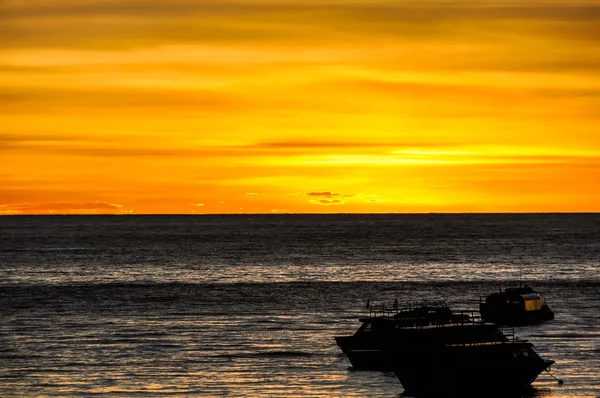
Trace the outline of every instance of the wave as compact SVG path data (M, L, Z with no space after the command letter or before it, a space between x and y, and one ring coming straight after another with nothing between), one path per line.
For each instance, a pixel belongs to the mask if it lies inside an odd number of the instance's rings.
M561 339L565 338L574 339L594 339L598 337L598 333L583 333L565 332L567 333L545 334L533 334L530 336L535 338L552 339Z
M313 353L302 351L296 351L292 350L288 351L285 350L281 351L268 351L252 353L228 354L222 354L212 355L209 357L216 358L227 358L231 359L242 358L254 358L258 357L269 358L304 357L312 357L318 355Z
M265 357L310 357L315 355L315 354L307 352L299 351L270 351L266 352L261 352L253 354L252 356Z

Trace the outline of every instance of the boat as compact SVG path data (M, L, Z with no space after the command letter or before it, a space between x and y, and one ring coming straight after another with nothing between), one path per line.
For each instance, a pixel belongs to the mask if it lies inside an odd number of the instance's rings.
M485 321L492 322L502 325L533 325L538 324L544 321L554 319L554 313L545 302L545 300L528 285L519 284L518 286L508 287L496 293L493 293L485 297L480 297L480 312L482 317Z
M408 346L398 353L394 371L408 395L415 396L507 396L525 391L543 371L548 371L554 361L541 358L534 349L532 343L515 339L511 339L501 342L483 342L479 343L467 342L460 344L417 344Z
M476 311L449 311L448 307L426 307L399 312L395 314L376 313L361 319L362 325L354 335L336 337L337 343L357 370L393 371L400 381L407 395L414 396L464 395L477 394L481 396L518 392L526 389L544 370L548 371L554 361L541 358L529 341L516 338L513 327L508 331L492 323L485 322Z
M420 329L433 325L455 324L462 323L471 316L466 312L456 313L449 308L445 302L434 302L413 304L409 303L404 307L400 308L397 301L392 306L367 304L370 316L358 319L362 324L353 335L335 337L336 343L347 357L355 370L381 371L394 371L397 352L406 346L421 341L427 341L431 338L428 332L421 332ZM494 327L490 325L489 327L479 330L479 336L468 336L471 341L500 341L504 338L495 332ZM437 338L452 342L461 342L465 338L460 336L442 336L438 333Z

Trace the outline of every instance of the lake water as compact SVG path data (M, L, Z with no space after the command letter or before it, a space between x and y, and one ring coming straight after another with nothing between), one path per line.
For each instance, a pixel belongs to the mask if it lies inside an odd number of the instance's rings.
M600 396L600 214L515 214L431 215L243 215L215 216L0 216L0 396L129 395L156 396L339 396L399 397L404 391L394 373L353 371L334 341L334 336L355 333L367 301L408 302L438 299L457 309L476 309L479 298L515 281L526 281L545 297L557 318L541 325L516 328L517 336L531 340L542 357L557 361L551 372L565 382L561 386L548 374L541 374L529 395L547 397Z

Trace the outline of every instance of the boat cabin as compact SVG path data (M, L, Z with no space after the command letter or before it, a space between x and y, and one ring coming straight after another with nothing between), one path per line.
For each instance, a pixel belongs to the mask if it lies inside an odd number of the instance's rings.
M507 293L503 294L492 294L486 298L486 303L489 305L498 305L515 306L520 308L525 311L536 311L541 309L543 304L543 299L539 294L531 293L528 294Z
M518 287L508 288L502 291L480 298L480 311L482 316L485 320L502 324L535 324L549 319L553 319L554 314L545 303L542 297L533 291L528 285Z

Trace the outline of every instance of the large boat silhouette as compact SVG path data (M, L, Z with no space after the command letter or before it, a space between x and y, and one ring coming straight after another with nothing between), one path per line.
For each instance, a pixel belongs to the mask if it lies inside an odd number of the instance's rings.
M349 359L354 369L365 370L394 371L406 392L411 395L466 394L475 391L486 394L483 390L498 393L517 392L529 386L543 370L548 370L554 361L541 358L530 343L515 336L514 329L504 330L494 324L484 322L476 311L453 312L445 305L426 305L398 310L391 314L389 310L371 312L369 317L361 318L362 325L354 335L336 337L336 342Z

